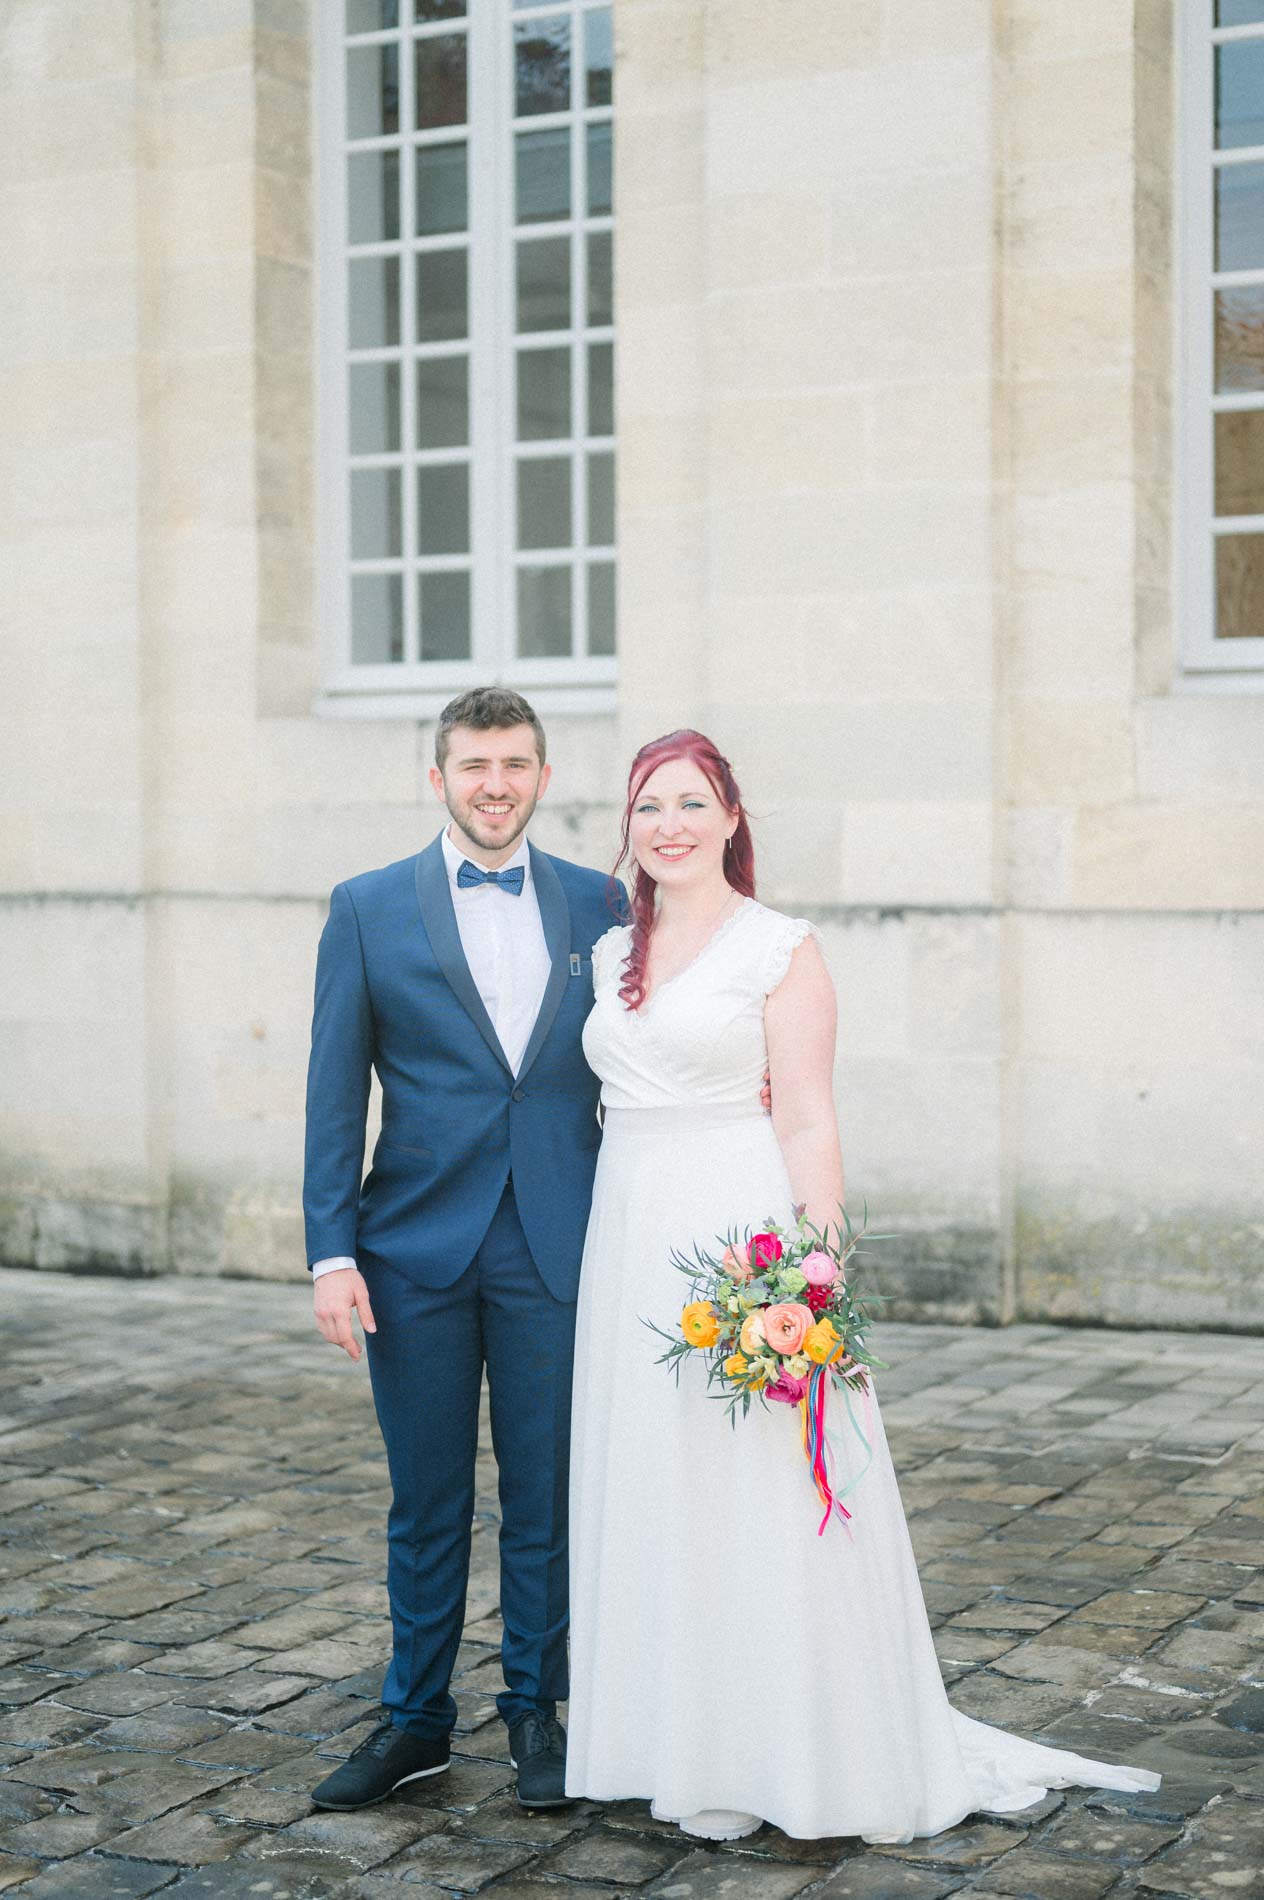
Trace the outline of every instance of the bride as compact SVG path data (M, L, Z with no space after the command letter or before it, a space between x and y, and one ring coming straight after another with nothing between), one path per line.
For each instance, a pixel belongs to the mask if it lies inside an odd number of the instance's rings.
M687 1287L669 1256L732 1230L790 1224L795 1201L822 1230L843 1201L843 1173L832 1091L836 999L811 926L755 901L752 838L730 765L700 733L682 730L645 746L632 761L620 863L630 850L636 865L632 923L611 929L594 948L595 1005L583 1035L588 1061L603 1081L604 1131L581 1278L576 1352L571 1483L572 1678L567 1793L597 1799L648 1798L657 1817L705 1839L736 1840L768 1820L793 1837L851 1836L891 1843L944 1830L977 1810L1015 1811L1073 1782L1130 1791L1157 1787L1159 1777L1040 1746L954 1712L942 1684L899 1495L876 1405L871 1408L872 1460L850 1499L851 1533L833 1521L823 1536L793 1412L756 1407L733 1430L721 1403L705 1394L704 1366L685 1363L678 1386L656 1360L663 1346L644 1321L675 1331ZM860 1473L867 1454L853 1435L836 1434L836 1489ZM771 1070L772 1120L757 1106L765 1064Z

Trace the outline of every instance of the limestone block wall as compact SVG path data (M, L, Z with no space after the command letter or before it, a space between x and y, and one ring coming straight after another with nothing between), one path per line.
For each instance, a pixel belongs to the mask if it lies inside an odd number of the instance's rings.
M329 722L310 714L319 679L313 609L310 22L303 0L204 0L196 6L18 0L0 14L0 110L9 136L0 188L0 241L6 261L0 343L6 477L0 491L7 682L0 764L0 1258L21 1264L303 1277L298 1193L312 972L328 891L337 879L415 851L436 832L440 814L425 780L434 732L411 721ZM536 830L542 845L594 863L610 860L610 719L570 720L553 733L558 787Z
M1001 45L998 132L1003 174L998 345L998 662L1005 689L1006 902L1011 912L1008 1153L1015 1222L1015 1301L1023 1313L1218 1325L1264 1323L1264 1170L1260 1169L1264 1058L1259 949L1264 897L1264 694L1203 691L1179 672L1180 629L1172 584L1174 445L1173 325L1178 321L1174 218L1173 9L1163 0L1082 8L1056 0L1011 0Z
M1012 1309L1000 1154L1005 1081L997 784L999 707L994 646L994 44L988 5L791 4L769 11L745 0L624 0L616 15L619 104L620 533L623 611L619 730L626 749L685 718L712 731L734 758L755 819L761 896L819 922L841 994L839 1097L852 1192L903 1233L887 1275L908 1309L995 1318Z
M608 863L627 758L647 737L685 722L711 729L736 760L755 818L763 897L817 921L841 994L838 1094L853 1193L902 1238L885 1252L898 1310L963 1319L1023 1315L1264 1326L1264 997L1264 695L1198 693L1179 673L1172 583L1172 18L1167 0L846 0L617 0L620 680L617 715L548 720L556 777L534 833L547 849ZM424 779L433 734L410 720L315 718L310 0L12 0L0 13L0 241L1 607L8 684L0 775L0 1258L24 1264L302 1276L297 1200L312 963L331 884L420 847L440 821Z

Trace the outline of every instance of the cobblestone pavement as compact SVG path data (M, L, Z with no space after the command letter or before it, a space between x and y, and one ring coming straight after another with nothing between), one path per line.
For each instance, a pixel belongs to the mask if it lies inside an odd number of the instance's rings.
M937 1838L883 1850L848 1839L794 1843L769 1827L731 1848L692 1847L635 1801L531 1818L519 1811L493 1698L498 1682L494 1465L484 1451L466 1641L459 1656L457 1756L450 1773L356 1816L314 1813L306 1792L371 1726L387 1643L382 1575L386 1483L365 1376L317 1340L305 1290L239 1282L111 1281L4 1273L0 1442L0 1890L35 1900L151 1895L423 1900L481 1891L498 1900L587 1900L637 1892L663 1900L934 1900L953 1893L1074 1900L1121 1895L1264 1895L1264 1340L1023 1327L1000 1331L889 1325L881 1392L945 1675L964 1712L1095 1755L1161 1768L1165 1785L1149 1797L1070 1791L1003 1822L980 1816Z

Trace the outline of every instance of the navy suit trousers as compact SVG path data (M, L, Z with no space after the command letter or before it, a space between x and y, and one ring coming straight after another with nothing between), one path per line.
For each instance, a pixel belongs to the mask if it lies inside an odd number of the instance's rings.
M487 1368L493 1443L499 1469L502 1657L506 1691L496 1699L502 1716L511 1724L531 1708L549 1715L567 1694L568 1580L567 1515L575 1302L559 1300L543 1284L523 1232L510 1182L473 1262L452 1286L425 1287L371 1256L361 1256L378 1330L366 1340L374 1400L388 1456L393 1495L388 1527L388 1578L395 1648L383 1689L383 1707L395 1725L427 1737L447 1735L458 1715L449 1684L463 1624L475 1499L475 1466L482 1371Z

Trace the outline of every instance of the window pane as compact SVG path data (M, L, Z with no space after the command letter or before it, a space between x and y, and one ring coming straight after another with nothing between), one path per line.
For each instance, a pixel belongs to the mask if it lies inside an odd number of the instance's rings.
M350 244L371 243L395 240L399 235L399 163L397 151L352 154L348 160L348 235Z
M1235 164L1217 168L1215 179L1215 240L1216 270L1231 271L1264 268L1264 164Z
M398 345L399 338L399 259L392 257L374 257L352 260L349 265L349 340L351 349L365 349Z
M571 625L571 571L569 566L543 568L521 568L518 572L518 653L521 658L570 657L572 644Z
M422 660L467 661L471 656L470 575L466 572L423 573L419 579L419 606L420 648Z
M353 139L378 136L398 130L398 48L394 45L354 48L347 53L347 137Z
M1260 23L1264 23L1264 0L1217 0L1215 24L1220 27Z
M399 663L403 658L403 617L402 584L400 575L354 575L351 582L351 602L352 624L351 656L353 664Z
M609 453L599 453L588 456L588 529L587 540L589 546L612 546L615 539L614 510L614 455Z
M571 463L568 457L520 461L518 465L518 548L523 549L567 548L572 542L571 489Z
M564 438L571 433L571 366L569 349L519 350L517 358L517 433L519 441Z
M372 454L396 451L400 445L400 373L398 363L354 364L350 370L349 393L349 440L351 454Z
M595 436L605 436L614 434L613 345L607 342L588 345L588 434Z
M1264 514L1264 410L1217 413L1214 419L1215 437L1215 511L1217 515Z
M417 472L418 549L423 554L465 553L469 551L469 469L466 463L436 467L418 467Z
M516 159L516 216L519 224L566 219L570 214L570 134L567 128L519 134L515 141Z
M565 111L570 107L570 21L565 17L521 23L515 27L515 80L516 113L520 116Z
M419 147L415 153L416 208L415 219L417 236L427 236L466 230L468 221L467 175L467 147L463 140L459 143Z
M467 42L464 33L421 38L415 44L415 115L417 128L421 130L464 123L467 115Z
M351 474L351 552L354 559L396 558L401 552L400 470L392 468L354 470Z
M587 130L587 209L590 216L610 215L612 208L612 127L608 122L589 126Z
M1216 543L1216 638L1235 638L1264 637L1264 533L1218 536Z
M462 339L468 334L468 252L462 249L418 253L416 260L416 334L419 342L428 342Z
M563 329L570 327L570 239L563 237L519 242L517 249L517 327L520 332Z
M415 20L420 24L451 18L462 17L466 12L466 0L415 0Z
M612 277L612 245L610 232L590 234L587 240L588 250L588 323L594 327L611 325L613 318Z
M611 657L615 651L615 569L612 563L592 563L588 569L588 651L592 656Z
M1219 291L1215 295L1215 362L1217 391L1225 393L1264 390L1264 286Z
M589 11L585 17L586 104L591 107L611 105L612 97L613 40L611 11L608 7Z
M349 34L377 31L392 28L398 25L398 0L346 0L346 29Z
M463 357L420 360L417 365L417 410L416 421L417 447L424 450L467 445L469 437L468 402L468 359Z
M1251 39L1221 45L1216 48L1216 146L1221 149L1264 144L1264 39Z

